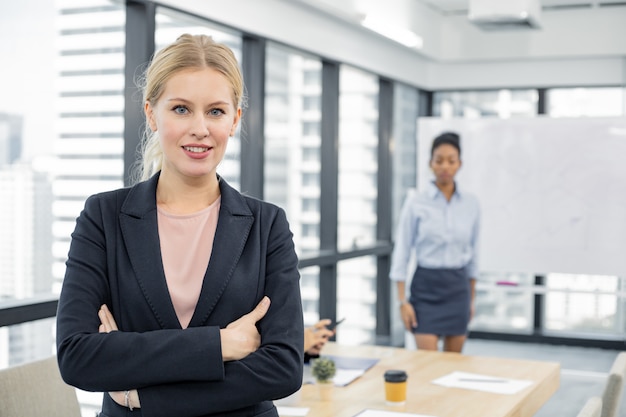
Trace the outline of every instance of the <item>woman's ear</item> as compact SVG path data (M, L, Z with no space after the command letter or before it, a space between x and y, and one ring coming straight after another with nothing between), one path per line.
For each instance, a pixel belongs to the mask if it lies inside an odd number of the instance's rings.
M237 127L241 118L242 112L241 107L238 107L237 110L236 114L234 118L232 127L231 128L230 135L231 137L235 135Z
M146 101L144 105L144 111L147 123L152 131L155 132L157 131L157 125L154 118L154 111L152 106L150 102Z

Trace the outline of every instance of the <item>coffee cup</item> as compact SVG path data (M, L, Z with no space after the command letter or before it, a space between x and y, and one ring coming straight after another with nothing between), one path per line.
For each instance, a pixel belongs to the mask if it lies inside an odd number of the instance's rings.
M392 406L401 406L405 404L407 391L407 373L402 370L387 370L384 375L386 404Z

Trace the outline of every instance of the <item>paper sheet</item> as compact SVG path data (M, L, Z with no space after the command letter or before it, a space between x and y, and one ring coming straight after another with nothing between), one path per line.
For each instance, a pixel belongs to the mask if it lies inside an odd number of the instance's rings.
M309 408L303 407L278 406L277 407L278 415L281 417L302 417L307 415Z
M433 416L418 414L408 413L388 411L381 410L367 409L356 415L355 417L435 417Z
M443 386L475 390L501 394L514 394L533 384L533 381L527 380L521 380L478 374L462 372L453 372L432 381L432 383Z

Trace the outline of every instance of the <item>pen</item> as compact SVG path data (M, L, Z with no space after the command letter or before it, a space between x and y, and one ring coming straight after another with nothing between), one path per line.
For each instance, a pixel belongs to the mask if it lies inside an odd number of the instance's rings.
M459 381L466 382L479 382L498 383L505 383L510 381L503 379L490 379L470 378L459 378Z

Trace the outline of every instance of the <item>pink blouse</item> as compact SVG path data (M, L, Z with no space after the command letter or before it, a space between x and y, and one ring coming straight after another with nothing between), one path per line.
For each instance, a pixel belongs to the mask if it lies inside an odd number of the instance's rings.
M221 201L221 197L208 207L198 212L186 215L175 215L158 208L158 227L163 266L171 300L182 328L187 328L190 322L199 298L200 292L211 254L217 223Z

